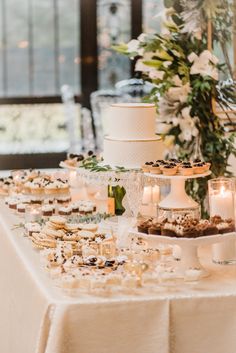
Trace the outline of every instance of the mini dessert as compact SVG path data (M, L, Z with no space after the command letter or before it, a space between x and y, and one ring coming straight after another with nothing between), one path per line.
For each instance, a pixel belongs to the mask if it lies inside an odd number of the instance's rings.
M79 206L76 202L72 204L71 203L71 208L73 213L78 213L79 211Z
M164 165L162 169L163 174L167 176L174 176L177 172L177 167L172 165Z
M57 197L56 199L59 205L60 204L64 204L65 203L66 204L70 202L71 201L71 197L67 195L68 196Z
M52 205L43 205L42 208L42 215L45 217L49 217L53 215L55 211L55 207Z
M90 224L92 223L88 224L85 223L80 225L81 230L86 230L92 232L96 232L98 228L98 225L96 224Z
M38 223L30 222L28 223L27 223L24 225L26 233L26 235L31 236L32 236L33 233L40 233L41 229L41 227Z
M176 225L172 223L168 222L167 222L162 226L161 231L161 235L162 235L170 237L175 237L177 236L176 229Z
M154 163L152 162L146 162L142 167L143 172L150 172L151 168Z
M42 199L39 197L33 197L30 199L30 203L33 204L42 204Z
M193 166L194 174L203 174L205 172L205 168L203 163L194 163Z
M139 232L143 233L148 234L148 230L152 224L152 219L150 219L143 221L139 222L137 226L138 232Z
M55 229L59 229L63 227L66 223L67 222L66 218L59 216L53 216L49 219L51 220L47 223L50 223Z
M15 199L12 198L8 200L8 205L10 209L16 210L17 208L18 201L19 200Z
M67 206L68 207L64 206L66 207L60 207L58 210L58 214L63 216L67 216L71 215L72 212L71 207Z
M27 205L23 203L19 203L17 206L17 211L22 214L24 214L26 210L26 207Z
M180 174L185 176L189 176L193 175L194 171L193 172L193 167L190 165L186 165L179 167Z
M148 229L148 234L159 235L161 235L161 224L159 223L153 223Z
M223 221L217 224L216 226L218 229L220 234L223 234L233 232L235 231L235 226L233 220L226 220L224 221Z
M154 174L160 174L161 172L160 165L157 163L154 164L153 163L150 169L150 172Z

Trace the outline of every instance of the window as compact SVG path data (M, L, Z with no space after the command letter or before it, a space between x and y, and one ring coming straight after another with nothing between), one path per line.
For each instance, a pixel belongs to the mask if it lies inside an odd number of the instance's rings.
M64 84L69 84L77 95L80 91L80 63L79 32L80 9L78 0L0 0L1 11L0 12L0 97L17 97L56 96L60 95L60 87Z

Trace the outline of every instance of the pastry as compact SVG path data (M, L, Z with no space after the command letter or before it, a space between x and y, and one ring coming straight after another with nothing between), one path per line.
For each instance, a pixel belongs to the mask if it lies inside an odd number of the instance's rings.
M23 203L19 203L18 205L17 203L17 211L20 213L25 213L26 209L26 207L27 205Z
M153 163L149 171L154 174L160 174L161 172L160 165L157 163L154 164Z
M204 164L202 163L194 163L193 166L194 174L203 174L205 171Z
M161 235L161 224L157 223L155 223L151 225L148 229L148 234Z
M170 237L175 237L177 236L176 231L176 225L175 225L171 223L167 222L163 225L165 226L162 226L161 231L161 235L167 236Z
M176 174L177 172L177 168L176 166L168 165L164 165L162 169L163 174L167 176L172 176Z
M185 176L189 176L193 175L194 171L193 172L193 167L190 165L184 165L186 166L182 166L179 168L180 174L181 174Z
M146 162L142 167L143 172L150 172L151 168L154 163L152 162Z
M49 217L53 215L55 211L55 210L54 206L50 205L43 205L42 208L42 215L45 217Z
M58 210L58 214L63 216L67 216L71 215L72 212L71 207L67 206L63 206L65 207L60 207Z

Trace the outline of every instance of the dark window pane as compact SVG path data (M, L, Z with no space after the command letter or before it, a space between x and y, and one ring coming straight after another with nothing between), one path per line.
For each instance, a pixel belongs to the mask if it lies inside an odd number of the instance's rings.
M27 96L29 93L29 73L28 66L29 68L28 55L29 42L28 37L28 0L22 0L18 3L14 0L5 0L6 12L6 40L7 70L7 84L8 88L7 95L10 96Z
M112 45L129 41L131 36L131 1L129 0L112 1L102 0L98 0L98 40L99 62L99 88L107 89L108 88L113 88L116 82L130 77L130 62L128 58L116 53L110 49Z

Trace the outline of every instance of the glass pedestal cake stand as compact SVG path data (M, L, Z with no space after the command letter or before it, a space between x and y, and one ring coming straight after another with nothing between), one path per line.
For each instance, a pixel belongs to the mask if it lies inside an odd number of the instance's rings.
M82 168L71 167L62 161L59 166L70 171L76 171L78 180L85 185L89 185L100 186L104 191L105 195L108 185L114 186L118 185L125 188L126 193L122 202L125 209L124 216L128 217L132 217L136 218L138 214L141 205L144 185L146 177L144 175L142 171L133 169L121 172L117 170L99 171L92 171L88 169Z

